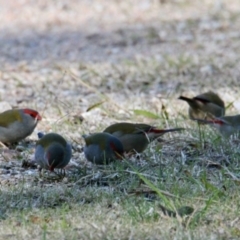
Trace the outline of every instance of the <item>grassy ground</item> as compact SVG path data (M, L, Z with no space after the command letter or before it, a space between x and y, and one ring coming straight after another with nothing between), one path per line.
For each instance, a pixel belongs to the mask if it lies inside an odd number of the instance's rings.
M0 201L0 239L240 239L239 169L240 160L239 139L233 139L229 141L220 138L214 130L205 126L198 126L187 118L187 105L177 99L180 94L192 96L207 90L214 90L224 98L227 108L227 115L238 114L240 109L239 71L240 41L240 5L238 0L214 1L206 0L202 1L170 0L165 2L145 0L137 1L109 1L105 0L95 1L9 1L0 1L0 34L0 98L15 107L33 107L45 117L29 140L36 141L36 131L55 131L62 134L73 143L74 153L67 175L62 181L39 179L36 169L25 169L21 167L22 160L30 160L34 145L30 144L23 152L15 150L1 152L0 173L1 194ZM92 165L86 161L82 152L83 140L80 136L84 133L101 131L108 125L118 121L146 122L161 127L173 127L178 126L188 128L184 132L168 134L163 137L164 141L154 143L140 156L132 156L125 161L100 168ZM164 213L163 207L175 212L185 206L193 208L193 214L184 216L180 213L174 217ZM92 109L97 102L101 104Z

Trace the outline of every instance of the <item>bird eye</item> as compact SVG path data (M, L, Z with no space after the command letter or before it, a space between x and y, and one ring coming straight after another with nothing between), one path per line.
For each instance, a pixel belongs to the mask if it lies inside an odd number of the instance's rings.
M34 118L37 116L33 113L31 113L30 116Z

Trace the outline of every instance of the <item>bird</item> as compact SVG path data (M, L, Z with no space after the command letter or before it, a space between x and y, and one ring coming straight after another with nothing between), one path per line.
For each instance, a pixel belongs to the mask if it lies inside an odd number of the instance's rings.
M84 147L84 153L87 160L91 162L99 165L108 164L116 160L124 158L123 157L123 153L124 153L122 144L120 140L114 136L108 133L105 133L101 132L99 133L95 133L88 135L83 135L86 144Z
M203 93L196 96L192 98L189 98L184 96L180 96L178 99L185 101L189 104L189 115L190 119L194 120L197 119L209 119L212 117L221 117L225 115L225 106L224 102L219 96L219 95L211 91L210 91Z
M228 138L232 135L235 134L239 134L240 132L240 113L239 115L227 116L222 117L218 118L214 118L209 120L201 119L196 119L197 121L212 125L212 126L216 128L223 137Z
M5 111L1 113L0 114L0 141L3 143L10 143L17 142L23 139L24 139L31 134L34 130L38 123L42 118L39 113L35 110L27 108L23 109L13 109Z
M40 169L44 169L52 171L56 168L57 169L62 169L66 167L70 161L72 154L72 149L70 144L60 135L56 133L49 133L44 135L43 133L39 133L38 135L39 139L37 143L36 144L34 158L34 162L36 162L40 167Z
M147 147L149 143L166 133L169 132L180 131L184 129L184 128L161 129L156 128L156 127L146 124L140 123L136 123L120 122L111 125L106 128L103 132L109 133L118 138L122 143L124 150L126 153L135 151L136 152L140 153L144 151Z

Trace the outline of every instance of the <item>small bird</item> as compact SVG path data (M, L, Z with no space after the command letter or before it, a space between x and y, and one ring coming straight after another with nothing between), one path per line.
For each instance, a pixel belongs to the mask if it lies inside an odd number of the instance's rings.
M218 118L214 118L210 120L196 119L197 121L202 122L207 124L211 124L214 127L219 131L221 135L227 138L234 134L239 134L240 132L240 115L236 115L232 116L226 116Z
M192 98L188 98L181 95L178 99L186 101L189 105L189 115L190 119L209 119L212 117L220 117L225 115L225 106L223 100L215 93L211 91L209 91L202 94L196 96Z
M106 133L93 133L95 134L87 135L89 136L83 135L86 144L84 147L84 153L87 160L96 164L101 164L99 165L108 164L113 161L118 159L122 159L123 155L123 147L121 142L117 138L110 134Z
M135 123L119 122L121 123L116 123L106 128L103 132L106 132L111 134L119 139L122 143L125 152L130 152L135 151L139 153L143 152L147 147L149 143L166 133L169 132L180 131L184 129L182 128L164 129L159 129L147 124L137 123L133 124Z
M55 168L62 169L67 166L70 160L72 155L72 151L71 146L62 136L56 133L49 133L45 135L44 136L42 133L38 133L39 138L38 142L36 144L34 160L40 167L42 169L46 169L52 171L54 171Z
M37 124L42 118L38 112L34 110L30 109L11 109L13 110L8 110L1 113L0 114L0 141L3 143L11 143L19 141L25 138L31 134L35 128Z

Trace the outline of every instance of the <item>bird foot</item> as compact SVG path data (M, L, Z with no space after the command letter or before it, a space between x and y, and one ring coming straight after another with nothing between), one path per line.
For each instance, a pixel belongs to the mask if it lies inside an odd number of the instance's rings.
M39 178L41 178L45 180L52 181L58 181L64 179L64 178L66 174L65 175L65 170L63 169L62 168L60 172L51 171L50 173L47 169L46 171L43 169L39 168Z

